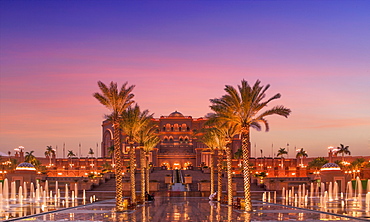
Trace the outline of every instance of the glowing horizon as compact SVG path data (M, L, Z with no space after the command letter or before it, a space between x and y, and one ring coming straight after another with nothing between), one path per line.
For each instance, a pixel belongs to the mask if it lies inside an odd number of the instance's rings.
M136 84L133 94L140 107L154 113L154 117L166 116L176 110L187 116L198 118L210 112L209 99L221 97L224 93L224 85L238 86L243 78L252 84L259 78L263 85L271 84L266 97L282 93L282 98L274 101L271 105L283 105L293 110L288 119L274 115L269 118L270 132L257 132L252 130L252 148L263 149L266 156L276 155L278 149L289 144L291 158L295 153L294 148L304 148L310 156L327 156L327 146L348 145L352 155L370 155L370 44L369 15L370 3L365 1L320 2L301 1L297 2L254 1L240 2L215 2L211 5L204 2L148 2L144 4L129 2L92 3L88 5L83 1L66 2L62 1L43 2L13 1L0 1L0 7L0 152L6 154L22 144L27 152L34 149L36 156L43 156L47 146L58 147L58 157L62 156L62 146L66 144L66 150L78 150L81 142L82 156L86 156L90 147L95 150L101 144L101 123L109 112L91 95L99 90L96 81Z

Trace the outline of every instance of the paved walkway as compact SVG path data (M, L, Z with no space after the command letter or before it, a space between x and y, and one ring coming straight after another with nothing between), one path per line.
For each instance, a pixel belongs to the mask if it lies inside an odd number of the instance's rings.
M160 221L198 221L202 222L215 221L320 221L324 220L329 221L370 221L365 219L346 217L340 215L280 205L270 203L266 204L259 201L253 201L253 212L247 213L216 202L209 202L206 197L156 197L156 200L139 206L134 210L119 213L115 212L115 200L106 200L83 206L45 213L41 215L36 215L12 221L77 221L81 222L86 221L107 221L112 222L119 221L151 221L155 222Z

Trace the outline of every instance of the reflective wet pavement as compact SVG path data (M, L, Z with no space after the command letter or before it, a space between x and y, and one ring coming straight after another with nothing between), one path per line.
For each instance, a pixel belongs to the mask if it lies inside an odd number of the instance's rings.
M318 211L299 208L270 203L263 203L260 201L253 201L253 211L250 213L246 213L240 210L215 202L209 202L207 197L156 197L155 201L140 205L133 210L129 210L124 212L115 212L115 200L106 200L93 203L88 205L51 212L12 220L13 221L107 221L203 221L296 221L370 221L370 219L349 217L337 214Z

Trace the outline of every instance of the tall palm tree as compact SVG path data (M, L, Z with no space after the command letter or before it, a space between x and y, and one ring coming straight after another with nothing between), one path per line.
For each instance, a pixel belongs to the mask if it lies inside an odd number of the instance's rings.
M281 156L281 167L283 170L284 166L283 168L284 162L284 156L282 156L288 154L288 153L285 148L280 148L278 151L277 155L278 157Z
M139 106L136 103L135 106L129 106L126 110L121 113L121 128L123 132L126 136L126 139L130 145L130 149L129 153L130 159L130 179L131 189L130 187L131 195L132 203L136 203L135 182L135 164L136 160L135 155L135 149L134 144L139 142L139 137L140 131L152 120L152 115L150 115L148 110L141 111Z
M138 143L140 144L141 172L141 186L142 198L144 201L145 197L145 191L149 192L149 158L149 154L153 149L160 141L157 130L158 130L158 124L155 122L151 121L146 123L148 124L144 126L143 126L142 130L139 132L138 137Z
M266 92L271 85L261 86L259 79L252 87L243 79L237 89L227 84L225 87L226 94L219 98L212 99L209 101L213 104L210 107L216 114L218 118L224 121L238 126L240 135L242 140L243 162L244 193L245 203L245 211L251 211L252 209L250 187L250 171L249 167L250 147L250 129L251 127L257 130L262 130L261 124L264 124L267 132L269 129L269 125L265 117L275 114L288 117L291 111L291 110L282 106L275 106L268 110L262 111L262 109L267 107L270 102L281 97L279 93L269 99L265 100Z
M220 150L224 150L226 155L226 160L227 182L227 193L228 205L232 205L232 170L231 172L232 166L232 158L231 149L230 145L234 136L238 133L238 126L234 124L234 125L227 122L223 122L214 115L208 120L207 124L212 126L214 127L210 129L214 131L214 134L215 132L214 138ZM219 193L221 193L220 189L219 188ZM222 158L221 160L218 162L221 162ZM220 171L219 174L220 176Z
M296 156L297 160L299 157L300 161L300 165L303 166L303 158L308 157L308 155L306 151L302 148L297 152Z
M231 148L230 146L233 138L238 132L238 126L234 124L231 124L227 122L225 122L220 125L218 125L216 129L217 129L222 139L222 136L225 142L226 163L227 163L226 171L227 169L227 181L228 205L232 205L232 191L233 193L232 186L232 159Z
M214 155L217 148L218 143L217 142L217 136L214 128L204 128L203 132L205 133L201 134L199 138L201 142L202 142L207 146L210 151L211 156L210 161L210 186L211 184L210 193L213 194L214 192L214 168Z
M121 113L125 110L135 101L132 100L135 95L131 93L135 86L134 85L128 86L126 81L119 90L117 86L117 83L111 82L108 88L103 82L99 81L98 85L102 93L95 92L93 95L99 102L111 111L111 114L106 115L106 118L112 122L113 128L114 150L115 165L116 177L116 211L124 211L123 202L123 186L122 179L123 175L122 154L120 136L121 131L120 127Z
M55 156L55 150L51 147L53 146L47 146L47 148L44 154L45 154L45 156L49 158L49 166L51 166L51 159L54 154Z
M342 163L344 160L344 156L345 154L350 155L351 155L351 152L349 150L349 146L345 146L342 144L341 143L339 147L336 148L338 149L337 153L341 153L342 155Z
M217 188L218 186L217 195L217 201L221 201L222 187L222 172L223 154L225 150L227 143L226 145L226 141L224 137L217 128L213 128L214 132L214 138L216 142L217 154L218 158L217 159L217 173L218 171L217 178Z

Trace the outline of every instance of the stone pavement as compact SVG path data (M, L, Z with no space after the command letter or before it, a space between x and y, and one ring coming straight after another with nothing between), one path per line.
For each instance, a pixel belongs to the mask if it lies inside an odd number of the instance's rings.
M144 205L140 205L134 210L130 210L123 212L115 212L115 199L101 201L82 206L26 217L10 221L77 221L81 222L88 221L107 221L111 222L120 221L197 221L201 222L216 221L320 221L324 220L329 221L370 221L364 218L360 218L348 217L336 214L298 208L270 203L263 203L260 201L253 201L253 211L250 213L246 213L241 210L238 210L226 205L221 204L217 202L209 202L207 197L156 197L156 201L148 202Z

